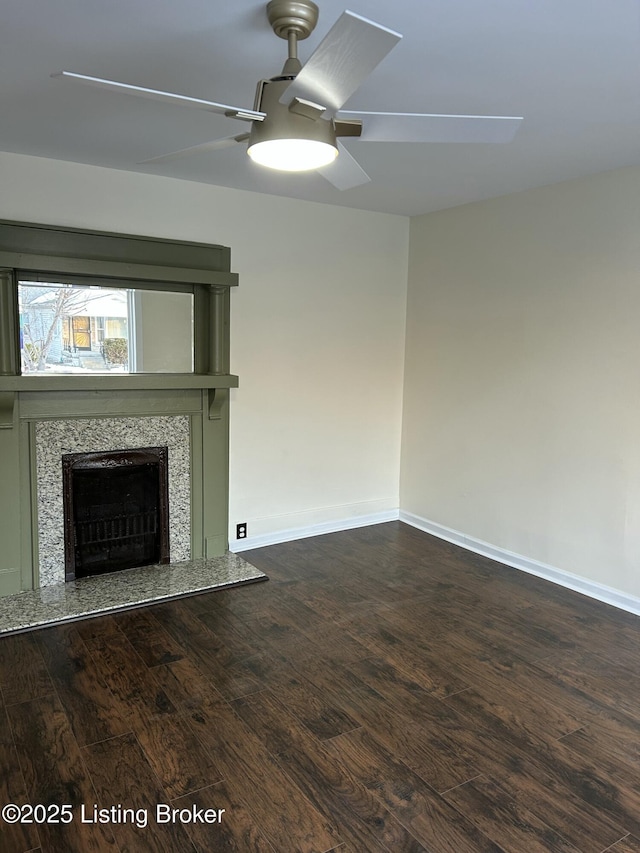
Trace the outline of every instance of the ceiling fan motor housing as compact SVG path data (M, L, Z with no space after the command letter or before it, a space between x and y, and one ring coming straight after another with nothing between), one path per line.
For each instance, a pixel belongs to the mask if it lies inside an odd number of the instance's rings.
M258 143L276 140L305 140L324 143L337 150L336 133L332 119L311 118L296 112L292 112L286 104L282 104L279 99L290 84L290 79L276 79L262 81L260 85L261 95L258 109L266 114L264 121L253 121L248 145L249 149Z
M257 109L267 114L263 121L253 121L249 146L258 142L276 139L296 138L316 140L336 146L336 138L332 120L322 119L312 119L298 113L290 111L288 105L280 103L279 98L292 82L287 78L262 81L260 103Z

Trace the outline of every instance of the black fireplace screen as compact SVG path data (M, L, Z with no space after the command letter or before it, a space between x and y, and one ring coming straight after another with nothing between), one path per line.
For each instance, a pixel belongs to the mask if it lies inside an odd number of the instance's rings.
M92 453L66 454L62 456L65 542L65 580L129 568L169 562L168 447L148 447L137 449Z

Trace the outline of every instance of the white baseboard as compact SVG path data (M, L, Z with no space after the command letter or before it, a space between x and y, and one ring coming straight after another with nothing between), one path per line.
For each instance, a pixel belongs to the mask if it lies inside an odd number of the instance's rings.
M300 527L282 530L272 533L236 540L229 541L229 550L234 553L320 535L398 520L399 516L398 508L371 514L351 517Z
M506 565L539 577L561 586L575 591L623 610L640 615L640 599L617 590L521 555L506 550L408 512L400 510L399 515L400 520L416 528L442 539Z

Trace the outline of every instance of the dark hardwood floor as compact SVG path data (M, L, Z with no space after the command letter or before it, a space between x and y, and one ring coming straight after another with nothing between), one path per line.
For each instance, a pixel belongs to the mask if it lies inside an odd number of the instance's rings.
M607 607L394 522L253 551L242 555L270 576L270 582L220 591L0 639L0 803L71 805L71 822L0 823L0 849L3 853L113 851L292 853L309 852L551 853L640 853L640 618ZM177 819L163 823L170 809L177 809Z

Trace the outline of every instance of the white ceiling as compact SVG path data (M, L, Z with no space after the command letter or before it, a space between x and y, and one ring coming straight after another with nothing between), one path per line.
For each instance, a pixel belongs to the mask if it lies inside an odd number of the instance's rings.
M4 0L0 10L0 150L176 177L194 181L371 210L413 215L640 162L640 0L323 0L317 0L321 17L316 31L299 46L303 63L345 7L405 35L398 45L347 103L344 109L457 114L522 115L526 120L511 144L417 144L344 142L373 180L367 185L340 193L318 175L274 173L251 164L242 145L155 166L136 165L141 160L249 129L247 124L210 113L90 88L49 77L52 72L66 70L251 108L257 79L278 74L286 57L286 42L275 37L266 19L264 3L245 0Z

